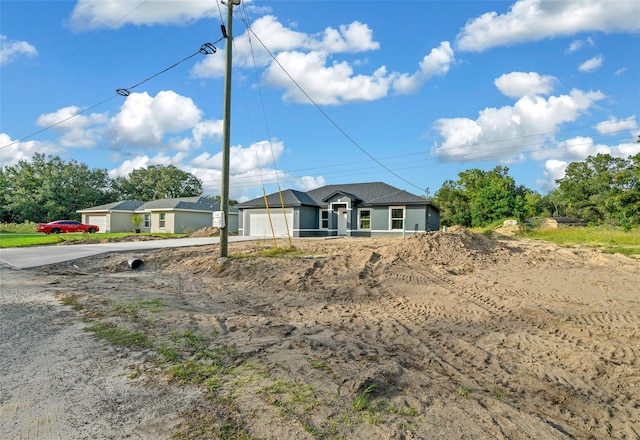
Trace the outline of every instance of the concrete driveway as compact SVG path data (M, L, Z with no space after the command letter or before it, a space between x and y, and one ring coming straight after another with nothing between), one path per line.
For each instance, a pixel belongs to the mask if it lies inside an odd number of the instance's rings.
M42 246L0 249L0 262L21 269L41 266L65 261L69 261L90 256L113 252L144 250L174 247L183 247L219 244L219 237L205 237L203 238L188 238L129 242L85 244L58 246ZM234 236L228 238L228 242L255 240L255 237L240 237Z

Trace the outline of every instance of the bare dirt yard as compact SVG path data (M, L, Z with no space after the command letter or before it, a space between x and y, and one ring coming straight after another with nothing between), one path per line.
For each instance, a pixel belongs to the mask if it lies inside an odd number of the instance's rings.
M6 439L316 439L640 439L640 261L619 255L607 255L596 250L506 238L495 240L455 227L447 231L396 239L293 240L294 252L273 252L270 242L229 243L230 260L220 267L215 246L159 250L135 254L145 265L132 271L128 254L112 254L31 270L1 269L3 292L0 296L0 438Z

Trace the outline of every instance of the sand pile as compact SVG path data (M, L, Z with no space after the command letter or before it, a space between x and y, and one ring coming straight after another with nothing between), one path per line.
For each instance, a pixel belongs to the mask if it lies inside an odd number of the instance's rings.
M192 412L176 409L190 438L217 438L209 431L225 421L256 438L301 439L305 438L554 439L637 439L640 432L640 409L637 397L639 388L640 262L623 256L524 240L494 240L460 228L403 238L341 238L329 240L293 240L297 252L271 257L260 256L272 243L256 241L230 244L228 265L217 265L218 246L155 250L135 255L145 260L144 269L133 271L126 267L127 255L113 254L50 267L42 276L46 290L75 299L90 318L110 326L144 332L154 341L179 350L196 341L209 354L226 347L237 357L233 374L219 373L212 378L217 387L204 389ZM153 424L166 422L161 416L142 424L128 409L141 401L124 392L104 415L127 423L106 423L109 428L136 425L138 439L159 439ZM155 353L128 349L117 354L133 366L136 385L162 383ZM157 414L172 398L144 400L145 414ZM94 429L94 419L80 425L95 430L86 438L127 437ZM102 396L104 391L87 390L87 395ZM194 435L200 425L209 435ZM179 438L167 429L165 438ZM29 417L19 410L14 417ZM129 377L120 370L115 377Z

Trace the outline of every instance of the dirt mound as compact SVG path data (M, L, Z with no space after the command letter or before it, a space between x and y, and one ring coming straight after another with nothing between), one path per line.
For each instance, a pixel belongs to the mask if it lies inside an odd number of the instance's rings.
M230 242L230 259L219 266L217 245L159 249L134 254L145 261L144 269L133 271L126 267L128 254L118 253L43 268L43 288L74 301L77 309L99 326L144 334L163 351L118 349L118 359L125 359L138 383L153 386L186 373L187 380L169 385L201 384L203 397L179 412L181 432L160 437L128 410L140 400L121 392L109 420L126 420L139 426L140 438L174 438L206 429L199 438L218 438L210 428L228 422L252 438L309 438L312 431L319 438L435 438L557 439L638 438L637 390L640 386L638 350L640 263L623 256L523 239L496 240L460 227L405 238L337 238L329 240L293 240L294 252L269 253L270 241ZM143 400L146 414L157 414L174 396ZM17 417L29 417L30 408L16 410ZM104 395L104 389L86 391L91 397ZM165 417L158 415L153 420L166 428ZM16 409L25 398L16 393ZM82 426L96 426L88 416ZM162 360L163 353L178 358ZM59 398L74 399L67 392Z
M194 238L217 236L221 233L220 232L219 228L213 227L204 227L189 234L189 237Z

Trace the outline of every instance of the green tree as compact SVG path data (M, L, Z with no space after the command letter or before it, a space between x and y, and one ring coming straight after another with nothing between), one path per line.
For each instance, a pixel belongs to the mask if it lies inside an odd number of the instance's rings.
M89 169L87 165L73 160L66 162L56 156L47 156L36 152L31 161L21 160L15 165L7 167L3 172L4 198L3 202L2 221L22 223L27 220L41 222L67 218L72 219L81 219L76 210L113 201L109 188L110 181L106 169Z
M640 155L635 155L626 159L613 157L608 154L598 154L594 156L589 156L585 161L569 163L563 178L556 181L566 205L567 214L600 224L628 225L639 221L638 214L640 191L638 185L640 162Z
M202 196L204 197L212 200L216 202L221 202L221 196L219 195L215 196ZM233 206L237 204L238 202L238 201L233 199L229 199L229 206Z
M172 165L167 166L161 165L153 165L146 168L137 169L132 171L127 178L123 177L118 177L113 181L112 186L115 193L117 193L120 199L128 199L146 201L167 198L171 198L200 196L202 193L202 181L192 174L181 170Z
M472 169L459 173L458 182L449 180L444 183L441 189L436 192L434 199L441 209L442 225L458 224L466 226L482 226L501 219L512 217L522 219L539 209L535 206L531 206L529 202L535 200L532 196L533 192L522 186L517 186L513 178L509 176L507 167L497 166L493 170L485 171L478 169Z

